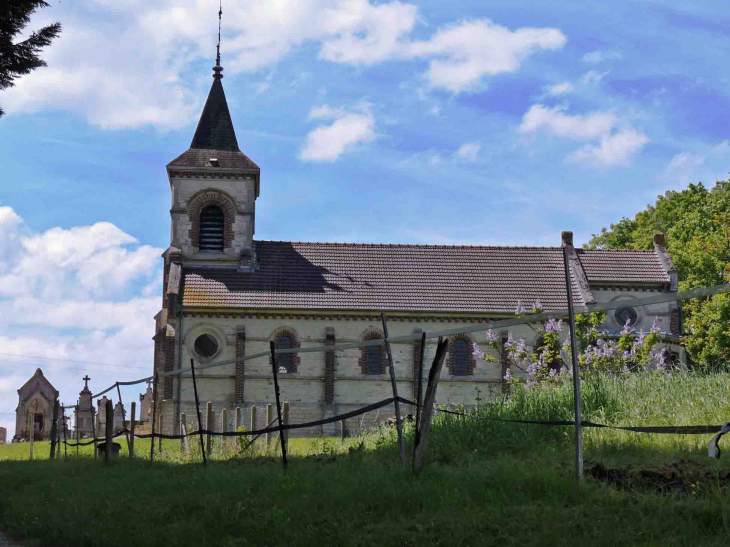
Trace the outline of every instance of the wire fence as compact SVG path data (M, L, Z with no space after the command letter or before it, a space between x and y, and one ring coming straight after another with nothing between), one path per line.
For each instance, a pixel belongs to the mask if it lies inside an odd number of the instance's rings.
M575 334L574 314L615 310L626 306L625 300L574 307L568 290L569 309L529 314L525 316L448 329L388 337L385 315L381 313L385 336L380 339L303 348L276 349L272 341L270 351L203 365L195 365L192 359L190 367L153 375L132 381L117 382L92 396L93 400L112 390L153 380L155 392L160 379L190 373L193 380L198 418L198 427L196 431L170 435L155 431L155 407L149 435L125 428L113 434L109 428L105 437L107 441L123 435L129 438L152 439L151 461L154 455L154 439L185 439L198 436L203 447L203 436L246 437L277 433L282 439L285 431L317 427L354 418L393 404L396 410L399 443L401 448L401 459L404 459L399 404L415 406L417 411L416 428L416 452L422 440L424 448L432 410L465 416L469 414L434 407L433 401L447 346L444 337L489 330L500 330L516 326L569 317L571 321L571 334ZM390 343L422 341L421 350L422 354L426 339L438 338L438 347L429 376L425 399L421 399L422 373L419 379L418 396L415 401L398 396L393 368L389 366L394 396L349 412L317 420L293 424L282 419L277 376L276 356L288 354L340 351L350 349L384 345L390 354ZM265 428L246 431L214 431L209 424L203 430L195 376L196 371L245 362L262 358L271 358L277 405L277 426L270 423ZM719 456L719 439L730 430L730 422L723 425L663 426L614 426L585 421L580 418L580 395L576 359L573 354L576 384L576 421L513 420L484 417L480 419L521 424L575 427L578 447L578 475L582 477L582 437L578 439L582 427L615 429L639 433L677 434L685 435L716 434L710 444L710 454ZM730 292L730 283L675 293L670 292L632 300L630 305L639 306L672 302ZM62 440L65 446L78 447L98 443L95 431L93 440L86 442ZM281 442L282 453L285 469L287 460L285 449L286 442ZM65 423L65 409L78 407L74 405L62 409ZM107 421L114 414L107 411ZM107 409L111 408L111 401L107 400ZM566 273L567 285L571 282Z

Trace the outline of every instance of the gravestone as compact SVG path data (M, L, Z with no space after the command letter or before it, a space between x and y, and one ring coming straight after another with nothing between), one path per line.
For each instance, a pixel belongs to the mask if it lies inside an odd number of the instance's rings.
M5 444L7 441L7 431L5 427L0 427L0 444Z
M115 434L123 430L124 429L123 408L121 402L118 402L114 408L113 425L113 430Z

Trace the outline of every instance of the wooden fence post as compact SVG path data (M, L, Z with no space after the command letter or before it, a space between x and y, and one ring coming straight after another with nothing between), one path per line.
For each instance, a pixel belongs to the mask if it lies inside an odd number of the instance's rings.
M441 370L448 346L448 339L444 340L443 337L439 337L437 349L430 371L421 416L421 423L416 434L414 446L413 469L414 473L419 473L422 467L423 457L425 450L427 437L430 427L431 417Z
M105 412L106 418L105 431L106 429L105 450L105 463L108 464L113 453L113 407L111 399L107 399Z
M392 357L392 353L389 338L387 324L384 312L381 312L381 317L385 341L385 349L387 353L389 364L390 378L391 380L396 418L396 425L401 463L405 466L405 448L403 436L401 415L400 408L400 404L398 400L397 384L394 370L395 364Z
M341 442L344 442L345 438L345 420L341 420L340 422L341 428Z
M289 402L283 402L283 419L284 425L288 425L290 417L290 406ZM287 442L287 450L288 448L288 441L289 431L284 429L282 442Z
M278 382L278 367L277 363L275 342L270 340L270 353L271 357L274 383L276 404L277 406L277 414L279 433L279 438L281 442L282 459L284 471L286 473L288 461L287 460L286 443L284 438L284 434L282 418L282 411L280 399L280 392Z
M267 404L266 409L266 419L267 423L271 423L273 419L273 409L271 404ZM272 433L267 431L266 436L266 442L267 450L270 445L272 438Z
M59 401L57 397L54 402L51 435L50 459L54 459L55 455L56 445L57 439L57 435L59 407Z
M257 409L256 405L251 407L250 426L250 431L252 431L256 430L257 426Z
M185 450L186 457L188 460L190 456L190 452L189 441L187 431L186 414L182 412L180 416L181 428L180 433L184 436L182 440L182 445Z
M67 459L67 426L65 412L65 408L63 404L63 402L61 406L62 412L63 437L64 453L64 459Z
M157 410L157 399L158 379L158 375L156 371L154 375L153 388L153 394L152 392L153 400L153 413L151 421L151 435L150 462L150 466L154 460L155 422L157 418L156 412Z
M190 360L191 370L191 374L193 382L195 402L196 404L196 411L198 423L199 436L201 451L204 467L207 466L207 462L203 439L201 415L199 401L195 371L194 360L192 359Z
M27 420L29 431L29 460L32 461L34 457L34 415L28 411L27 416Z
M79 453L79 409L78 405L79 401L77 401L77 404L74 410L75 422L75 426L76 448L76 455L78 459Z
M119 402L122 412L122 428L125 429L126 413L125 411L120 388L118 381L116 384L119 400ZM128 447L128 452L132 453L131 452L130 448L130 438L129 433L125 433L126 438Z
M129 457L132 458L134 457L134 445L135 437L134 437L136 425L136 402L132 400L131 405L130 429L128 449L129 451Z
M101 433L100 428L100 421L99 414L94 410L93 401L92 404L92 423L94 439L94 455L96 460L98 452L98 442L97 438L99 433Z
M212 402L208 401L206 407L206 429L209 431L213 431L213 415ZM206 451L209 455L211 453L212 441L212 436L209 432L206 437Z
M221 428L220 433L224 433L228 432L228 409L224 408L221 412ZM222 441L221 446L224 446L228 444L229 438L225 436L221 437Z
M158 418L158 430L159 434L163 434L163 416L162 407L161 410L160 414ZM162 440L163 440L160 436L158 444L158 450L161 454L162 452ZM162 403L161 406L163 406Z

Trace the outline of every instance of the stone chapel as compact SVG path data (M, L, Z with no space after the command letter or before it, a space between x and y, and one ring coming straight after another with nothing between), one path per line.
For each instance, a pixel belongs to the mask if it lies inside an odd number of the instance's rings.
M163 255L164 273L161 311L156 316L154 371L161 373L216 361L240 359L251 353L267 351L272 340L278 348L308 347L384 337L379 312L386 312L391 336L455 327L512 317L519 301L529 308L538 298L547 312L567 308L562 247L566 247L572 259L573 298L576 305L622 300L626 306L608 313L603 329L618 333L628 318L633 326L648 331L657 317L666 343L678 352L681 316L676 303L634 308L631 301L654 293L677 290L678 274L659 234L655 237L653 251L587 250L574 247L572 232L563 232L553 247L515 247L332 243L255 240L255 204L266 187L259 166L240 150L222 84L222 66L214 66L213 83L189 148L165 166L171 193L171 241ZM292 422L310 421L343 413L392 396L388 362L382 346L333 352L282 355L279 359L282 401L290 401ZM451 337L436 401L473 406L477 399L502 391L507 363L474 359L472 344L486 342L486 333ZM271 363L264 358L200 371L197 385L202 406L209 400L216 409L241 407L247 417L249 408L275 402ZM189 424L196 411L190 374L160 379L156 388L167 434L185 411ZM392 344L398 391L402 397L414 398L419 375L427 376L428 369L419 362L420 342ZM522 325L510 332L534 345L536 334ZM435 351L436 340L428 340L424 359L430 364ZM394 413L387 408L366 420L383 419ZM265 426L265 412L259 408L257 428ZM325 426L309 433L332 433L335 427ZM363 425L359 416L345 427Z
M29 439L32 433L34 440L46 440L50 438L53 418L53 411L54 403L59 394L43 373L39 367L33 375L18 391L19 402L16 411L16 423L14 441L20 439ZM30 427L32 421L32 432Z

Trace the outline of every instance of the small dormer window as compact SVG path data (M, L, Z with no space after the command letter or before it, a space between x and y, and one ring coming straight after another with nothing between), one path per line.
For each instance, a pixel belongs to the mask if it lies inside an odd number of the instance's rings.
M224 214L220 207L211 205L204 208L201 212L200 216L199 247L199 251L223 251L224 245L224 240L223 236L224 228Z
M211 166L215 167L219 167L219 163L217 158L210 158L210 162Z

